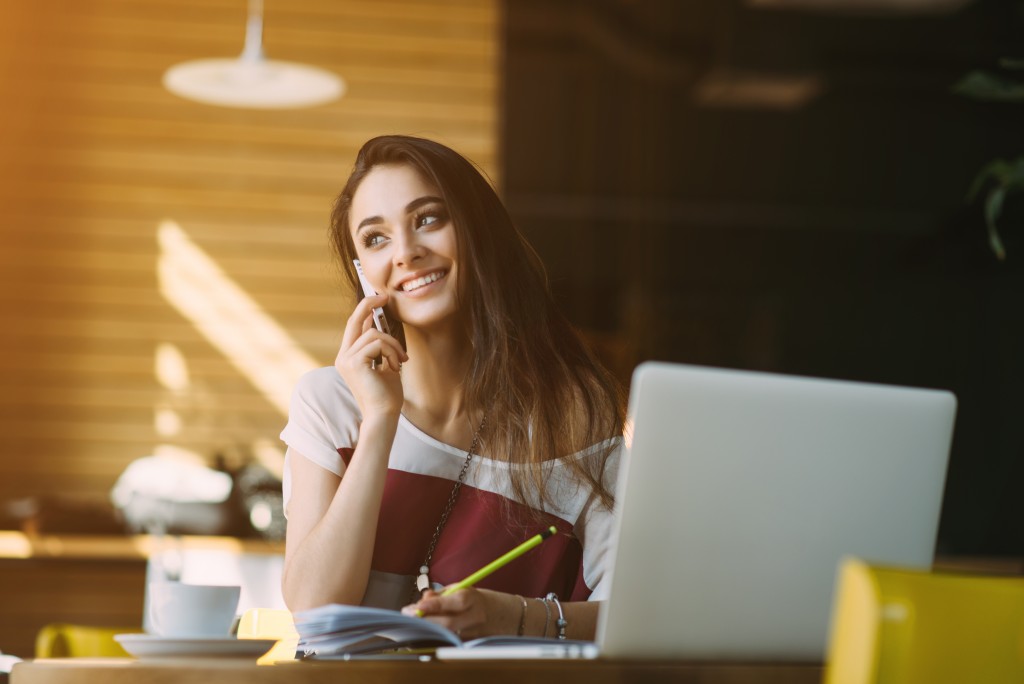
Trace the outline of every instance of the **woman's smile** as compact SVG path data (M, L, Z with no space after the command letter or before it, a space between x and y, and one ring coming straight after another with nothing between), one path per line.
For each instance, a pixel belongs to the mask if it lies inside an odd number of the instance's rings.
M447 276L448 272L446 269L438 269L429 272L423 275L413 274L405 278L399 282L397 289L404 294L417 296L425 293L425 290L434 289L427 287Z

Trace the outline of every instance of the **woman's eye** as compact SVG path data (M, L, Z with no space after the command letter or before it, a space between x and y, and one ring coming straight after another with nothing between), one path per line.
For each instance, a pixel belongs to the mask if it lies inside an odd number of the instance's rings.
M378 246L384 243L386 239L384 235L377 233L373 233L371 234L367 234L363 239L363 243L365 247L370 248Z
M444 224L447 219L447 216L443 209L438 208L436 209L431 209L421 214L417 215L415 222L416 227L418 228Z

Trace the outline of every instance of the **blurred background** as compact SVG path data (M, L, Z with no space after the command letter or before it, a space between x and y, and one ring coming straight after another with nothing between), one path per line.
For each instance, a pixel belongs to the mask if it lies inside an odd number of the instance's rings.
M118 534L133 531L221 534L276 543L283 532L278 489L288 394L301 372L332 361L351 302L327 247L327 214L361 144L372 135L395 132L433 137L461 151L485 169L547 264L557 298L624 383L638 361L653 359L951 389L960 405L939 540L944 556L1024 556L1024 434L1019 417L1024 376L1023 194L1011 164L1024 153L1024 3L1006 0L266 0L261 12L266 56L321 68L343 79L343 96L309 108L214 107L173 94L161 84L166 70L189 60L240 55L252 4L242 0L37 0L0 6L0 530L21 534ZM172 511L154 480L209 484ZM16 584L45 566L0 564L0 583ZM96 576L141 583L137 573L114 563ZM984 168L1001 159L974 194L968 192ZM153 463L183 468L154 479ZM87 619L102 614L100 603L80 609ZM231 479L225 491L212 473Z
M44 0L0 3L0 549L0 651L31 656L33 636L46 621L139 626L148 562L168 545L117 540L129 531L230 537L223 542L173 542L166 575L187 577L179 562L192 551L280 554L283 523L280 507L281 431L294 381L307 369L332 363L353 300L342 284L327 243L327 215L362 143L376 134L400 132L432 137L459 149L499 180L502 7L494 1L266 0ZM263 46L268 58L325 70L343 80L344 96L313 107L267 108L213 106L174 95L162 83L168 69L195 60L240 56L250 14L262 4ZM100 534L85 545L73 537Z
M501 165L506 201L548 263L555 288L576 322L599 339L622 377L641 359L653 358L710 365L949 389L958 395L959 409L940 531L940 554L1024 556L1024 376L1024 192L1001 194L1002 186L1024 190L1024 3L1016 0L824 0L519 2L505 4ZM1003 259L990 243L985 216L998 202ZM973 199L967 195L983 169L1000 158L1012 166L985 177Z

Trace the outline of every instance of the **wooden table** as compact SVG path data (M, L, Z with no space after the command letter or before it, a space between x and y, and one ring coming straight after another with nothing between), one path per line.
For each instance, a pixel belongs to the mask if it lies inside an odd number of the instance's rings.
M207 684L394 684L405 682L420 684L452 684L485 682L489 684L566 684L579 681L589 684L779 684L816 684L821 681L822 667L814 664L637 662L592 660L560 661L511 661L413 662L405 661L299 662L257 667L251 660L211 659L56 659L29 661L15 665L9 684Z

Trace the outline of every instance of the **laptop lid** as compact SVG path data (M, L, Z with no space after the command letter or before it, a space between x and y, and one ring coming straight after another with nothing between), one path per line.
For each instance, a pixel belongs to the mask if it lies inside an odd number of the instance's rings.
M834 580L840 558L848 554L888 565L927 568L932 563L956 404L955 396L948 392L649 362L638 366L631 384L627 453L617 490L617 544L612 565L610 596L599 617L597 641L604 657L771 659L822 661L825 655Z

